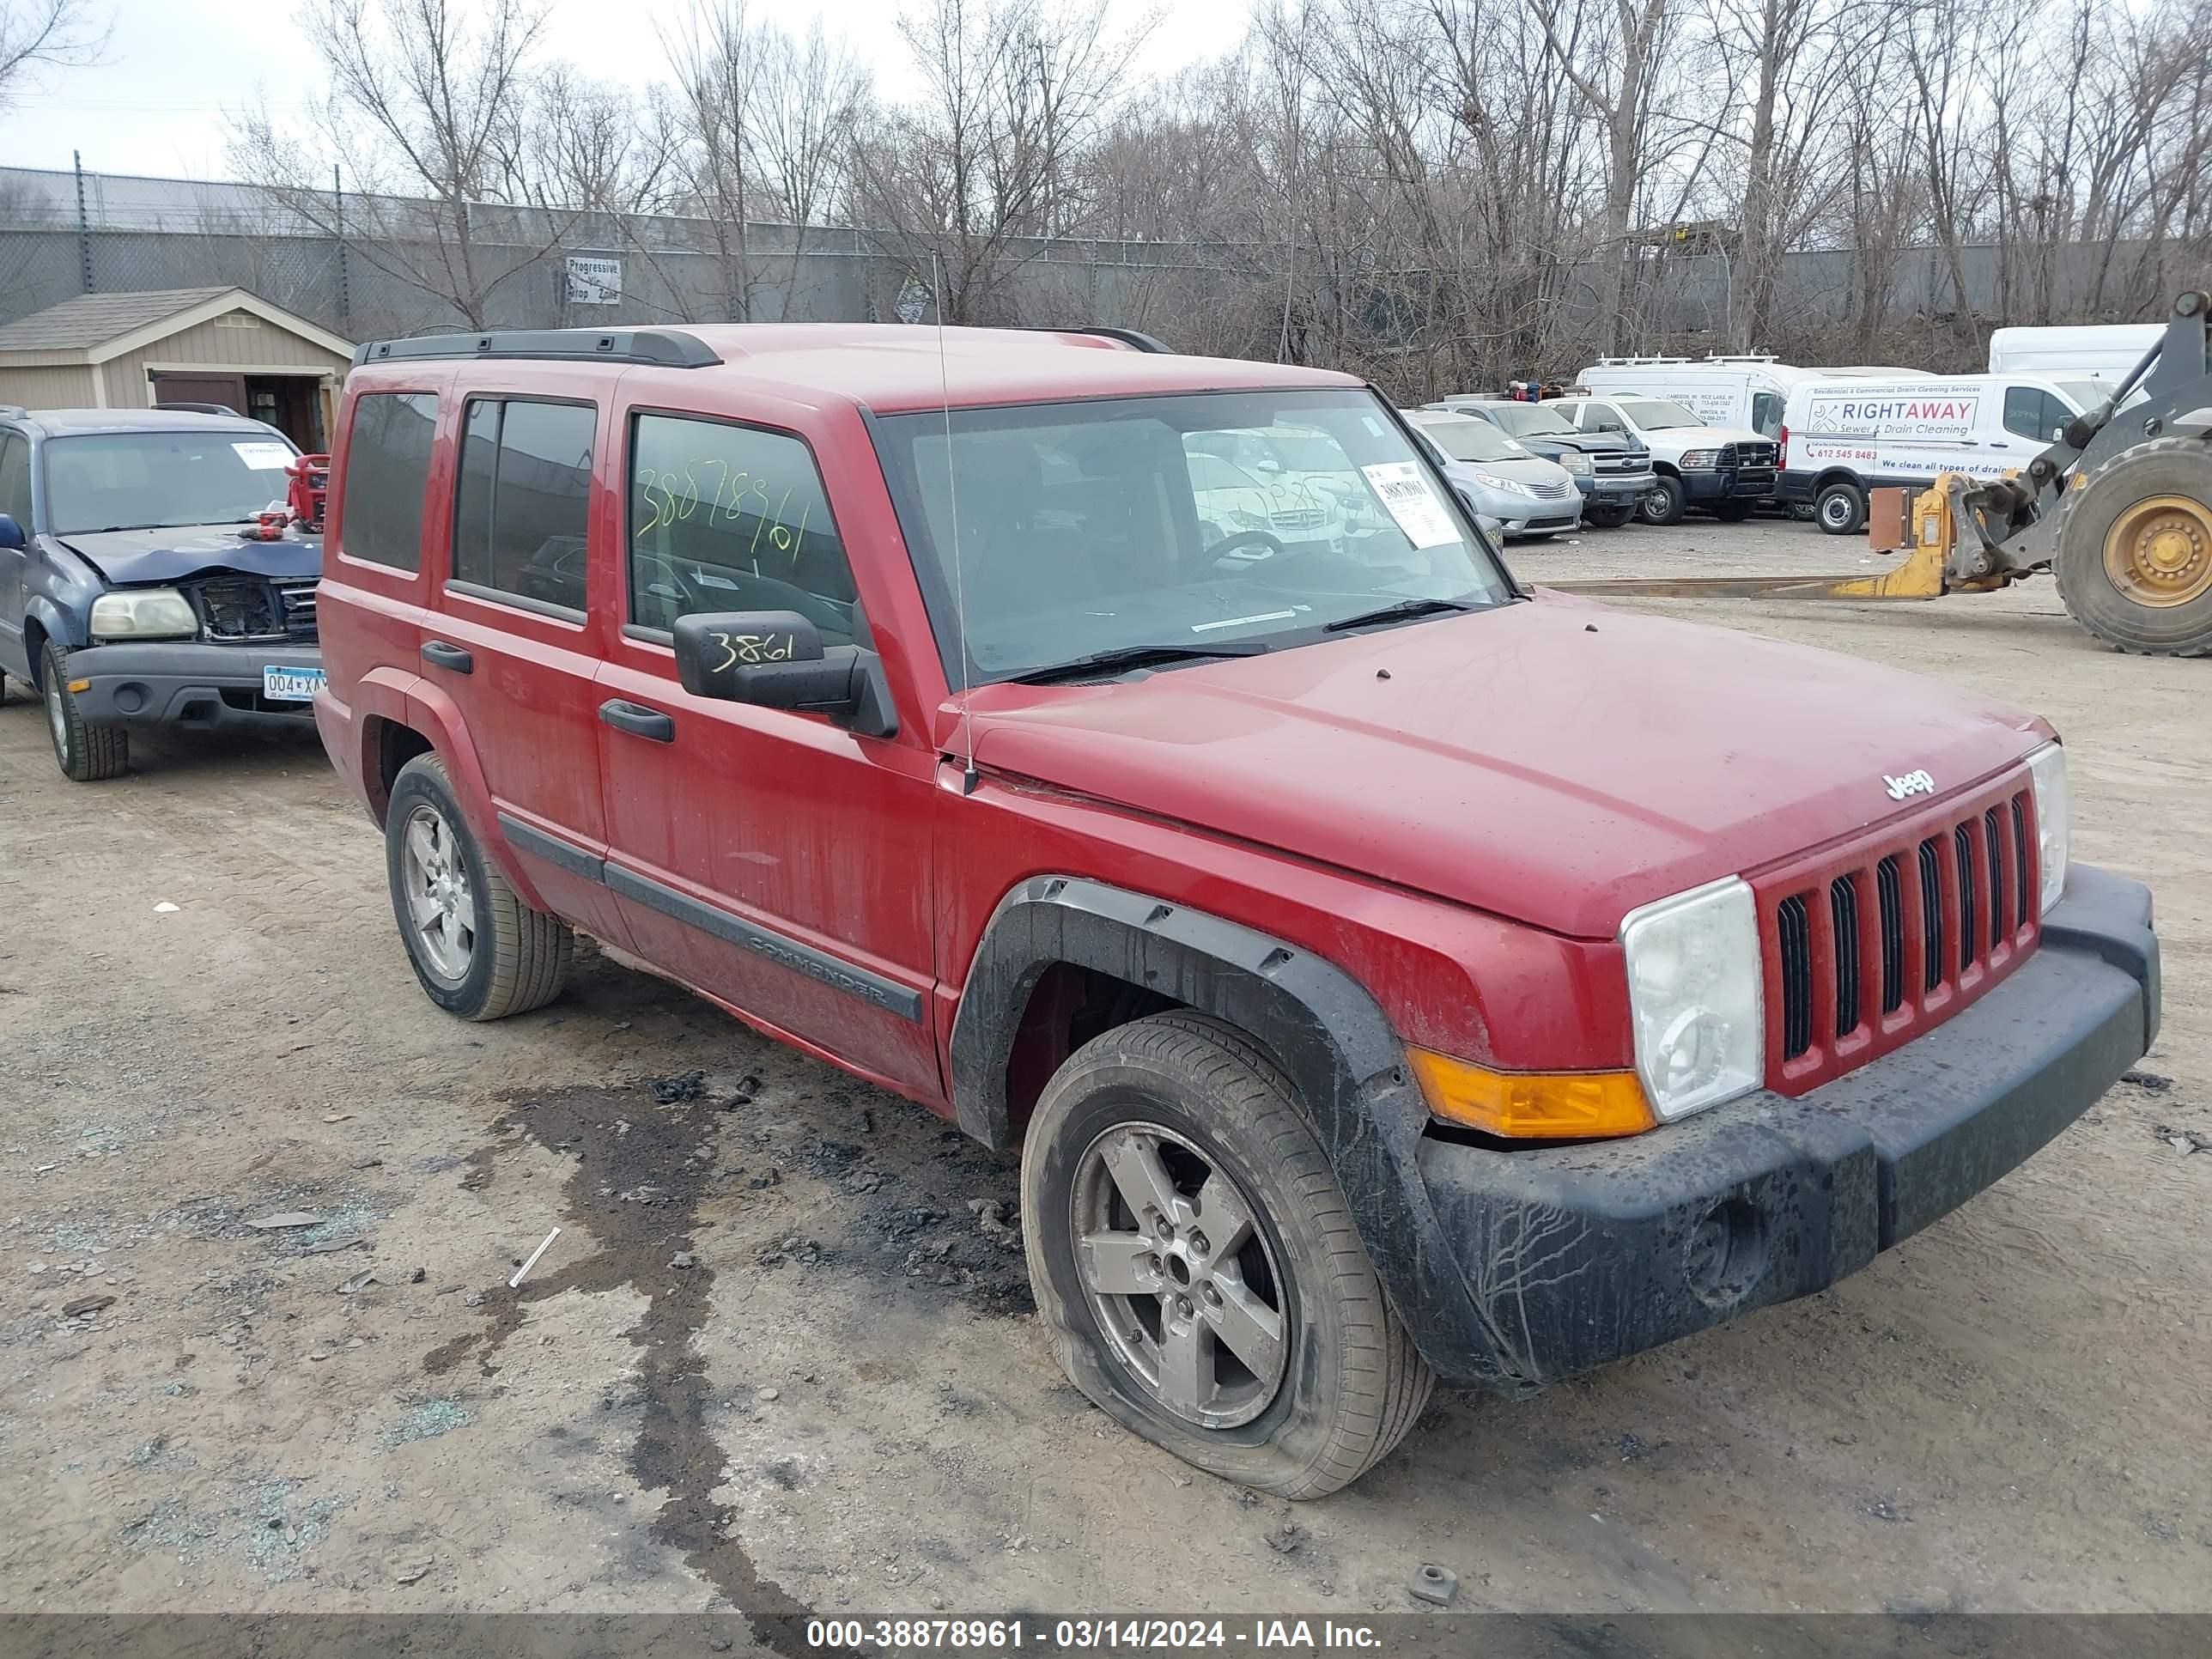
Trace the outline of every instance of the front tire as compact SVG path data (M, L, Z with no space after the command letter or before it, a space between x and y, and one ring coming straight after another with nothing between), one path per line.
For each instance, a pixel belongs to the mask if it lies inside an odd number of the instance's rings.
M1755 503L1747 501L1725 501L1715 505L1713 511L1721 521L1728 523L1741 523L1752 519L1755 509Z
M574 945L566 923L526 905L500 872L483 857L458 806L443 761L432 753L409 761L394 781L386 812L387 872L396 919L416 978L434 1002L464 1019L489 1021L529 1011L553 1000L562 987Z
M1838 536L1858 534L1866 526L1869 507L1867 493L1855 480L1839 479L1823 486L1818 493L1814 504L1814 517L1824 532Z
M87 721L67 682L66 658L51 640L44 645L40 689L56 763L66 778L80 782L106 781L123 775L128 764L128 732L122 727Z
M1073 1054L1048 1083L1028 1127L1022 1164L1022 1212L1028 1263L1041 1316L1063 1369L1085 1395L1128 1428L1194 1466L1236 1483L1291 1499L1326 1496L1354 1480L1396 1446L1420 1413L1434 1381L1384 1297L1325 1155L1290 1083L1269 1057L1236 1030L1194 1013L1156 1014L1104 1033Z
M1640 505L1638 512L1645 523L1663 526L1677 525L1682 520L1686 512L1687 500L1686 489L1679 477L1661 473Z
M2123 652L2185 657L2212 655L2212 445L2199 438L2177 438L2140 445L2101 468L2077 491L2069 491L2054 563L2060 595L2070 616L2097 639Z
M1626 526L1636 515L1638 508L1635 504L1587 507L1583 513L1584 526L1609 530Z

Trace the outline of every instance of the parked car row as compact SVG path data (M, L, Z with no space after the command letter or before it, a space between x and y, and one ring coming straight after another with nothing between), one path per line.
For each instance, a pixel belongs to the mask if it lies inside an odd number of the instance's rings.
M1615 440L1649 457L1650 477L1635 510L1650 523L1674 524L1693 507L1735 522L1765 507L1784 507L1834 535L1856 534L1865 527L1870 491L1887 485L1923 489L1946 471L1994 478L2023 466L2077 416L2092 411L2113 393L2162 332L2159 325L2001 329L1992 337L1989 374L1938 376L1894 366L1792 367L1762 354L1606 358L1583 369L1565 395L1537 405L1470 394L1433 404L1521 426L1524 443L1538 430L1555 441L1571 432ZM1611 521L1586 505L1585 520L1600 526Z
M429 336L365 347L345 385L321 563L253 499L289 453L247 422L19 414L0 423L0 542L17 592L4 665L46 695L64 765L128 715L223 723L295 706L303 684L330 763L380 836L398 945L429 1001L469 1021L520 1015L560 995L576 933L1019 1159L1021 1233L1042 1330L1073 1385L1127 1429L1237 1485L1303 1499L1356 1480L1414 1427L1435 1382L1519 1395L1837 1282L1967 1200L2059 1134L2148 1050L2160 985L2149 891L2069 860L2066 757L2049 725L1875 664L1546 594L1513 579L1475 503L1503 503L1522 534L1650 498L1664 414L1547 430L1503 404L1401 414L1349 374L1159 355L1139 336L989 330L808 325Z

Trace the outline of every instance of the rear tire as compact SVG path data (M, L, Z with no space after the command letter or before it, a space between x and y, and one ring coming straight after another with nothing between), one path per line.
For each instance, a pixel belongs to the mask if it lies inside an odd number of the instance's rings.
M1845 479L1831 482L1818 492L1814 505L1814 516L1822 531L1832 535L1854 535L1864 530L1868 514L1868 498L1865 490L1854 481Z
M1661 473L1637 511L1645 523L1664 526L1680 524L1686 514L1687 503L1686 491L1680 478Z
M1584 511L1583 519L1584 526L1609 530L1626 526L1636 515L1638 508L1635 504L1589 507Z
M1196 1014L1170 1012L1108 1030L1071 1056L1048 1084L1029 1125L1022 1163L1023 1228L1032 1287L1056 1356L1076 1387L1125 1426L1196 1467L1241 1485L1292 1499L1324 1496L1352 1482L1396 1446L1419 1415L1434 1381L1385 1298L1326 1157L1288 1079L1262 1051L1237 1030Z
M68 686L65 656L51 640L44 646L40 690L47 719L50 738L59 770L74 782L107 781L122 775L128 766L128 732L120 726L94 724L86 720Z
M394 781L386 812L387 874L396 917L410 964L428 996L447 1012L474 1022L498 1019L538 1007L560 994L570 959L574 939L566 923L526 905L500 872L483 857L458 806L443 761L428 753L409 761Z
M2070 616L2094 637L2123 652L2185 657L2212 655L2212 443L2197 438L2167 438L2130 448L2098 471L2080 490L2069 491L2054 563L2059 592Z

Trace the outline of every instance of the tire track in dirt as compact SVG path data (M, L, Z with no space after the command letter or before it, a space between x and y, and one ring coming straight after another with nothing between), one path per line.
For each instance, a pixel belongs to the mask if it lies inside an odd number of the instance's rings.
M710 1317L714 1272L699 1262L694 1246L697 1206L714 1164L701 1127L656 1109L641 1089L579 1085L517 1099L492 1127L500 1138L468 1156L469 1180L491 1190L501 1157L523 1138L574 1163L565 1187L566 1224L588 1233L599 1248L515 1289L502 1284L483 1297L489 1324L434 1348L422 1360L425 1373L442 1376L473 1358L483 1376L495 1376L500 1351L523 1323L525 1306L575 1291L594 1295L627 1289L646 1299L646 1310L625 1335L637 1348L645 1413L628 1465L642 1488L667 1492L651 1529L749 1619L763 1648L794 1659L819 1659L800 1639L811 1610L762 1573L734 1533L736 1510L714 1498L728 1458L706 1426L710 1393L704 1358L694 1340Z

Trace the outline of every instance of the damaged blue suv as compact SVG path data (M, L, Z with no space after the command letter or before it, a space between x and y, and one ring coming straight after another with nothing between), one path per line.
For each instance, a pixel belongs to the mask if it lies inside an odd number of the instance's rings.
M321 547L289 524L286 500L295 446L274 428L235 415L165 410L0 410L0 697L9 675L30 685L43 699L57 762L66 776L82 782L115 777L127 764L129 728L163 725L197 730L260 723L312 729L312 699L323 678L314 622Z

